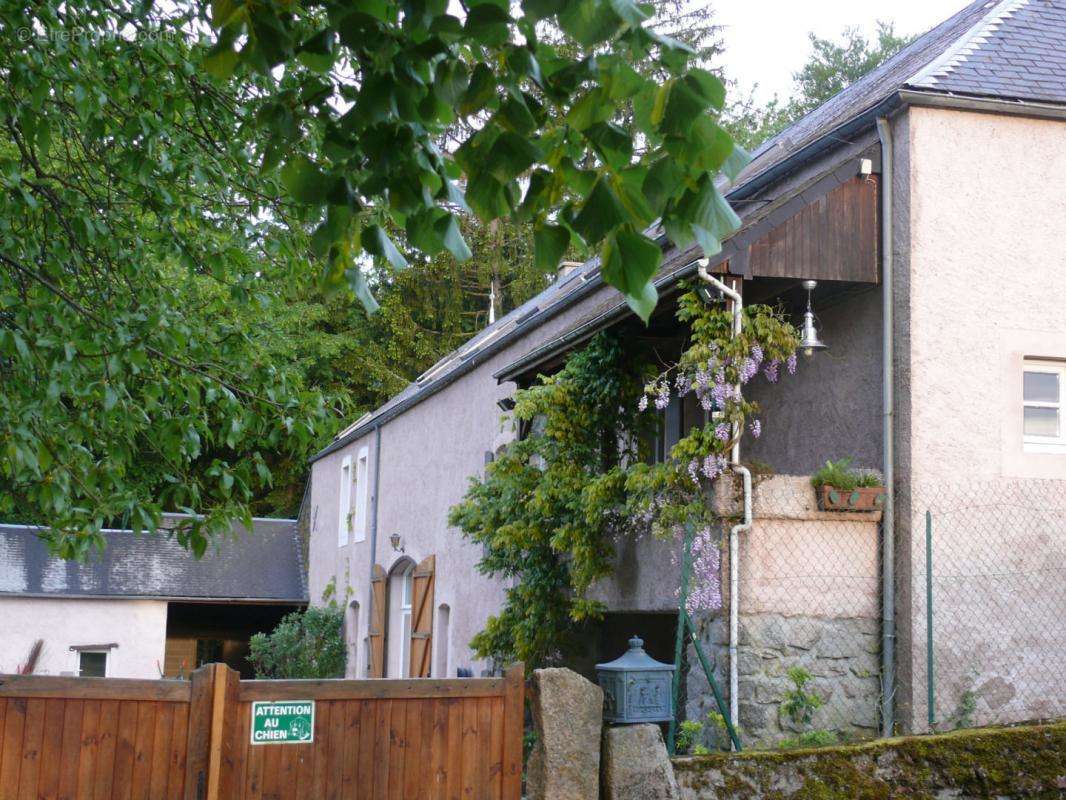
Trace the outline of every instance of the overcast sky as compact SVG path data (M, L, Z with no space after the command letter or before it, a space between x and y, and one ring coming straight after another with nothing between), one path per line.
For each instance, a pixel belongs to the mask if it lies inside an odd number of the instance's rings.
M791 75L806 62L809 51L808 31L821 37L837 40L845 27L858 26L869 34L875 30L875 19L895 22L896 33L909 34L924 32L966 5L968 0L881 0L874 2L855 0L712 0L716 22L722 26L725 52L723 61L727 74L747 90L758 84L757 97L764 102L776 92L786 98L792 86Z

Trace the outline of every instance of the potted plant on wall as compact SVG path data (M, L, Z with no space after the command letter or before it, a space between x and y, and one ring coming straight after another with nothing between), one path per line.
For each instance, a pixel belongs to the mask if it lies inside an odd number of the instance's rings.
M885 489L881 475L877 470L855 468L851 466L851 458L845 458L834 461L829 461L813 475L811 481L816 490L819 508L826 511L873 511L882 508L885 495Z

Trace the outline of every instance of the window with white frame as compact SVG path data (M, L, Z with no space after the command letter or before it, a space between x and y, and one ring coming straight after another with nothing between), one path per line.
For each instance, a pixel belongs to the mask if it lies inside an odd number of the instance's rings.
M1031 452L1054 453L1066 453L1066 431L1063 427L1062 410L1063 388L1066 383L1066 362L1026 360L1024 364L1023 383L1023 434L1024 450Z
M400 676L407 679L410 675L410 644L412 624L413 576L415 565L410 563L402 575L401 602L400 608L401 626L400 653Z
M368 448L364 447L359 450L356 462L354 486L355 501L356 505L352 529L354 542L361 542L366 540L368 500Z
M353 523L351 511L352 477L352 465L351 456L345 456L342 462L340 478L339 497L338 547L342 547L348 544L350 531Z

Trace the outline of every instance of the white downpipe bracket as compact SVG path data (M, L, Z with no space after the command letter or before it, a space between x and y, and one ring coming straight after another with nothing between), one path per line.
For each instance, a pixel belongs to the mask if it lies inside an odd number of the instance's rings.
M742 432L738 425L733 423L733 444L731 452L731 464L733 472L741 475L743 482L743 521L730 529L729 540L729 647L729 695L730 719L735 727L738 723L739 670L738 665L739 613L739 534L750 529L752 522L752 483L750 471L740 464L740 437ZM737 338L741 334L743 315L743 300L741 294L707 271L708 259L701 259L698 263L698 276L733 301L733 336ZM741 384L737 383L735 388L737 397L741 396Z

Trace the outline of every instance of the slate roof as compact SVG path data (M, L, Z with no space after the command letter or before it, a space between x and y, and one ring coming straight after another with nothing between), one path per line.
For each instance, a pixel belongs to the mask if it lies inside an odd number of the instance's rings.
M885 62L757 148L726 196L736 205L756 193L768 179L822 144L829 146L850 139L852 126L887 104L902 88L936 93L1066 104L1066 0L976 0L921 36ZM387 403L350 425L328 446L313 457L313 461L368 433L375 426L441 389L508 344L601 285L598 260L593 259L473 337L463 347L449 354ZM740 210L745 221L759 209ZM675 254L663 260L665 270Z
M235 525L233 535L211 546L200 561L164 533L135 535L131 530L106 530L107 546L103 554L94 553L86 563L68 562L52 557L32 526L0 525L0 595L112 598L164 598L169 599L307 602L307 591L301 544L294 519L255 519L252 532Z
M994 5L970 31L908 82L912 87L964 95L1059 103L1066 99L1066 0L1011 0Z

